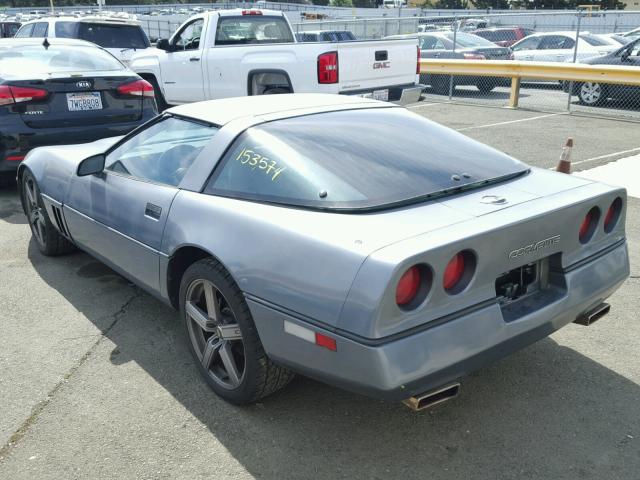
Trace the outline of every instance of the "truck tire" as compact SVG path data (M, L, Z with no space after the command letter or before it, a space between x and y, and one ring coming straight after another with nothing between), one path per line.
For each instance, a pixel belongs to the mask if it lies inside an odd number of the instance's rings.
M161 113L165 110L171 106L165 101L165 100L158 83L155 77L151 76L145 76L144 79L148 81L152 85L154 89L154 96L157 108L159 113Z
M209 257L197 261L187 268L181 280L179 297L181 314L189 347L199 371L216 394L231 403L239 405L249 404L269 395L287 385L294 375L291 371L273 363L265 352L244 296L231 276L219 262Z
M446 75L431 75L431 88L433 92L439 95L448 95L450 86L450 76ZM455 82L453 87L455 91Z

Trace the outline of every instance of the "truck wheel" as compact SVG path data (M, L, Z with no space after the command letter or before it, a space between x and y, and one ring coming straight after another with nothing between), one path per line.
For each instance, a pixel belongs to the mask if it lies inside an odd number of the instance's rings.
M50 220L40 194L39 188L35 179L30 171L26 170L22 176L22 200L24 208L32 233L32 235L41 253L47 256L55 256L70 252L75 250L75 246L59 233Z
M450 79L451 77L446 75L431 75L431 88L434 93L441 95L449 95ZM454 84L454 90L455 88L455 82Z
M154 88L154 96L157 108L159 113L161 113L165 110L171 106L165 101L165 100L158 83L154 76L145 78Z
M266 89L263 93L263 95L284 94L291 93L289 89L288 88L280 87L274 87Z
M230 275L219 262L211 258L205 258L194 263L184 272L180 288L180 308L190 349L200 372L214 392L231 403L240 405L252 403L284 387L293 377L293 373L282 367L275 365L267 356L261 343L247 304L242 293Z

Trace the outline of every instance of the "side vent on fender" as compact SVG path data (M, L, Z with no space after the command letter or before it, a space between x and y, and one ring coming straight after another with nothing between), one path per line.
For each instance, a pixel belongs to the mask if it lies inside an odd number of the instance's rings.
M57 206L53 205L52 208L53 213L56 226L61 233L66 237L69 238L69 235L65 225L61 210Z

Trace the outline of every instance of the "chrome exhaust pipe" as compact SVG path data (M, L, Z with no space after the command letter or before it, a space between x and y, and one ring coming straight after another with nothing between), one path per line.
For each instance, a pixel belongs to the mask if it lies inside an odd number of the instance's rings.
M452 399L458 395L461 383L455 382L434 390L403 400L403 403L413 410L418 411L429 408Z
M601 304L577 317L573 322L581 325L588 326L592 324L607 314L610 310L610 304L602 302Z

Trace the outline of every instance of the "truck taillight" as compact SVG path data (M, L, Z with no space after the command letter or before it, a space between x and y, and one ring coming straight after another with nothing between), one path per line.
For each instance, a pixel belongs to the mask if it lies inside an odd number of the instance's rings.
M117 87L117 92L121 95L129 96L154 97L154 89L152 85L148 82L144 80L140 79L132 82L121 85Z
M333 84L338 83L338 52L327 52L318 56L317 66L318 80L318 84Z
M262 11L258 10L242 10L242 15L261 15L263 14Z
M32 101L44 100L49 94L47 90L27 87L9 86L0 86L0 105L8 105Z
M420 48L421 47L417 46L417 59L416 70L416 74L420 74L420 57L421 59L420 52Z

